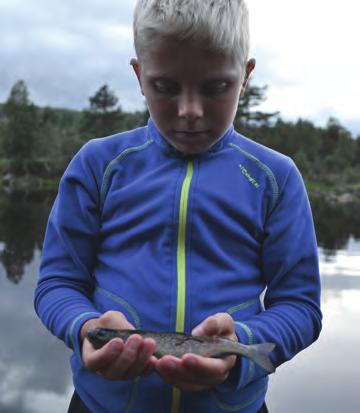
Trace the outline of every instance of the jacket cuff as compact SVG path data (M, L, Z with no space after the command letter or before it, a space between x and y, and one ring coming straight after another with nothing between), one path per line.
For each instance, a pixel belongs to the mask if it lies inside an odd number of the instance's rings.
M232 369L226 381L223 383L215 387L217 391L225 393L226 392L231 392L241 388L247 385L252 379L254 371L254 363L246 357L238 356L235 366ZM245 324L240 322L235 322L235 332L238 338L238 341L243 344L250 345L254 342L253 338L253 334L249 327Z
M76 356L81 364L83 364L82 359L82 345L80 337L80 332L81 328L85 322L91 319L100 318L102 314L98 312L87 312L81 314L73 320L72 324L70 328L70 339L75 356Z
M241 365L241 368L239 372L238 379L236 386L237 389L245 387L248 384L254 379L255 365L253 361L246 357L239 357ZM236 333L240 342L246 345L250 345L254 344L254 336L252 331L248 325L242 322L235 321L235 325Z

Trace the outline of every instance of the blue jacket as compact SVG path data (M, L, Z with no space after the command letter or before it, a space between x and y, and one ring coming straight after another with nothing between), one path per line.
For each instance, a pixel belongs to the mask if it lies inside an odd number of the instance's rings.
M277 343L270 359L278 366L312 343L318 336L321 328L320 291L316 242L309 203L301 176L291 159L239 135L231 126L220 141L204 154L187 158L168 145L150 119L147 127L88 142L71 161L60 183L58 194L50 215L45 238L39 280L35 295L35 309L45 325L74 351L71 361L75 386L82 399L93 413L180 412L256 412L264 401L268 380L266 372L245 357L240 360L240 367L231 374L231 380L207 392L180 394L157 375L131 381L107 381L86 370L82 363L78 334L83 323L109 310L120 310L136 328L157 331L189 331L208 316L220 312L228 312L234 319L239 340L246 344L265 342Z

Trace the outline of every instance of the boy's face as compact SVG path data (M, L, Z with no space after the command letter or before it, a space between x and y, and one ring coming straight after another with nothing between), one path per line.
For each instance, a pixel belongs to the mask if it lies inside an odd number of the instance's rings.
M182 42L166 37L156 37L153 45L146 58L139 62L133 59L131 63L138 77L142 93L146 98L150 114L153 120L163 136L173 147L185 154L197 154L205 151L215 144L224 134L234 119L237 109L239 97L246 85L247 79L254 67L254 61L249 62L245 72L231 57L215 51L208 51L203 45L188 41Z

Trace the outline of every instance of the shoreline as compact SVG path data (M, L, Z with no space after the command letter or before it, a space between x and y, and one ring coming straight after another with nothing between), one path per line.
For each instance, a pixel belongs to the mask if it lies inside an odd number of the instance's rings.
M21 192L27 193L34 192L56 192L62 175L62 173L58 175L51 173L49 175L45 174L33 174L28 172L25 174L15 174L8 171L4 174L0 174L0 193L11 195L12 193ZM357 187L342 187L330 186L324 187L323 183L315 184L314 183L308 184L305 180L305 184L310 200L315 199L321 199L331 204L339 204L343 205L355 203L360 203L360 189Z

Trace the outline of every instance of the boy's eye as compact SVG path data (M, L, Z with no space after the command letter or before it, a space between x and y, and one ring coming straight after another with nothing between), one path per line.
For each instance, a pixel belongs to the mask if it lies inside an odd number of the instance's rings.
M156 80L153 82L153 86L156 92L163 94L167 94L172 95L178 93L179 89L179 87L176 83L165 80Z
M216 81L205 85L203 88L203 93L207 94L208 95L215 95L223 93L227 91L229 86L229 83L226 81Z

